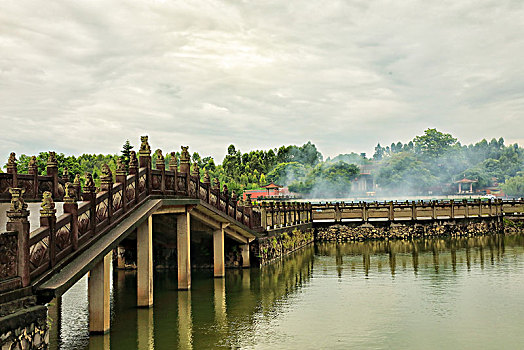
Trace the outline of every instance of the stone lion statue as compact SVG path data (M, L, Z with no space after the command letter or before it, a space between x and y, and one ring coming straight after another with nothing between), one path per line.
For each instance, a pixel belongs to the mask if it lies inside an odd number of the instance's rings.
M54 209L55 207L55 205L53 201L51 192L49 191L45 191L43 194L43 200L41 206L42 210L45 211L49 211Z

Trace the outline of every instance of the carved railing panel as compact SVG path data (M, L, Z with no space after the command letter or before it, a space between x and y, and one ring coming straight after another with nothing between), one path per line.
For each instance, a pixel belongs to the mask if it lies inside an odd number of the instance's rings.
M108 217L108 199L106 198L98 203L96 206L96 223L97 225L104 222Z
M212 206L216 206L217 204L217 195L215 193L211 192L210 194L210 198L209 202Z
M175 178L174 173L169 174L167 173L166 172L165 179L165 189L170 192L174 192L175 190Z
M152 174L152 189L160 191L161 190L161 186L162 178L161 174Z
M207 201L207 192L206 188L205 188L201 186L199 189L199 199L204 200L202 201Z
M6 232L1 234L0 235L0 281L15 277L17 276L17 265L18 245L17 232Z
M190 179L189 193L189 197L193 198L197 198L197 192L196 194L197 186L196 182L192 179Z
M113 204L113 213L115 213L122 208L122 190L119 190L113 193L113 195L112 206Z
M92 228L91 227L91 221L90 212L91 211L87 210L86 211L78 215L78 234L79 240L85 236Z
M68 223L58 229L57 228L55 241L56 247L56 253L57 255L68 248L70 248L72 244L71 235L71 225L72 224Z
M49 227L45 227L37 230L35 237L32 237L30 241L29 256L30 268L30 272L32 277L40 274L46 270L49 266L50 257L49 254Z
M139 177L138 185L139 193L141 194L145 192L146 190L146 175L145 173Z
M126 187L126 198L128 203L131 204L135 199L135 184L134 179L132 182L128 183L128 184Z

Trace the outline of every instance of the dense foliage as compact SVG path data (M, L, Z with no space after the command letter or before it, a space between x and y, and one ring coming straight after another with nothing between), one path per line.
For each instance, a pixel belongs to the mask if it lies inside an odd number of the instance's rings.
M247 189L256 189L271 182L288 187L292 191L306 195L326 197L345 196L356 191L355 181L360 177L360 173L370 173L375 183L377 192L397 194L455 193L457 188L454 182L464 177L475 180L474 189L501 185L502 190L510 196L524 196L524 149L515 144L506 146L503 139L483 140L475 144L463 145L453 136L434 129L427 129L423 134L406 143L398 142L385 147L378 144L372 158L367 158L365 153L353 153L341 154L325 160L314 144L308 142L301 146L292 145L266 150L252 150L244 154L233 145L228 146L226 157L217 165L212 157L201 157L196 151L192 155L192 162L197 162L202 176L206 170L212 178L218 178L221 184L226 184L230 190L240 194ZM93 155L85 154L78 157L57 154L60 174L67 166L71 181L75 174L91 173L98 184L102 164L107 163L111 169L115 171L118 155ZM128 165L130 152L134 147L127 140L123 146L120 157L124 164ZM44 175L48 152L42 152L37 156L38 172ZM18 160L18 172L26 173L30 157L22 154ZM171 154L164 154L166 167L169 163ZM152 152L153 167L156 163L157 152Z

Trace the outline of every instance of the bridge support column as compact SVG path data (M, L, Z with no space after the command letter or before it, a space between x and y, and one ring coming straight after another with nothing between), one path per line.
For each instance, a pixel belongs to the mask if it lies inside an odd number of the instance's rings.
M103 334L108 332L110 327L110 302L109 298L110 294L110 266L112 257L112 253L109 253L90 271L88 281L89 318L89 331L93 334Z
M249 249L249 245L248 243L240 246L242 251L242 267L245 268L246 268L250 267L250 260Z
M213 231L213 240L214 262L214 277L225 277L225 266L224 259L225 261L224 252L224 225L221 224L221 228Z
M152 250L153 246L152 242L153 218L151 214L148 219L137 228L137 303L138 307L149 307L153 305L153 254Z
M177 252L178 274L178 288L184 290L190 289L191 283L191 272L190 249L190 215L189 210L185 213L177 216Z

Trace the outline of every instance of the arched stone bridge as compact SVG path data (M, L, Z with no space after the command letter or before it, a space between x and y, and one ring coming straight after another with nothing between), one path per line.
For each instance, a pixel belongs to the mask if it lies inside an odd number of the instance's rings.
M191 232L196 229L207 232L212 236L214 277L223 277L225 273L224 246L226 239L236 243L241 252L240 265L249 267L253 259L260 259L255 239L267 237L273 229L262 226L263 210L251 203L250 199L240 204L235 196L230 196L225 186L221 191L217 178L212 184L207 172L202 180L197 164L191 169L188 148L183 146L179 164L174 152L167 170L161 152L157 152L156 168L152 168L152 159L147 137L143 137L138 157L132 152L128 173L120 162L114 177L107 165L103 167L100 188L95 187L92 177L88 173L83 188L77 175L73 183L68 183L68 173L59 178L58 165L52 151L47 166L47 176L38 175L35 162L29 164L28 174L18 174L15 154L10 155L7 174L0 174L0 201L9 202L7 232L0 234L0 246L3 251L3 258L0 262L0 295L6 295L2 300L20 300L36 296L40 305L60 296L89 271L90 332L106 332L109 328L109 273L113 252L127 236L136 235L136 253L138 306L150 307L153 302L153 223L159 215L171 215L176 217L171 244L176 245L176 261L179 289L189 289L191 285ZM279 209L279 214L286 219L278 227L303 238L299 233L312 227L310 203L285 203ZM38 201L42 199L37 228L30 228L27 202ZM308 241L298 240L285 250L291 251L313 240L311 234ZM62 206L63 214L56 216L58 206Z

